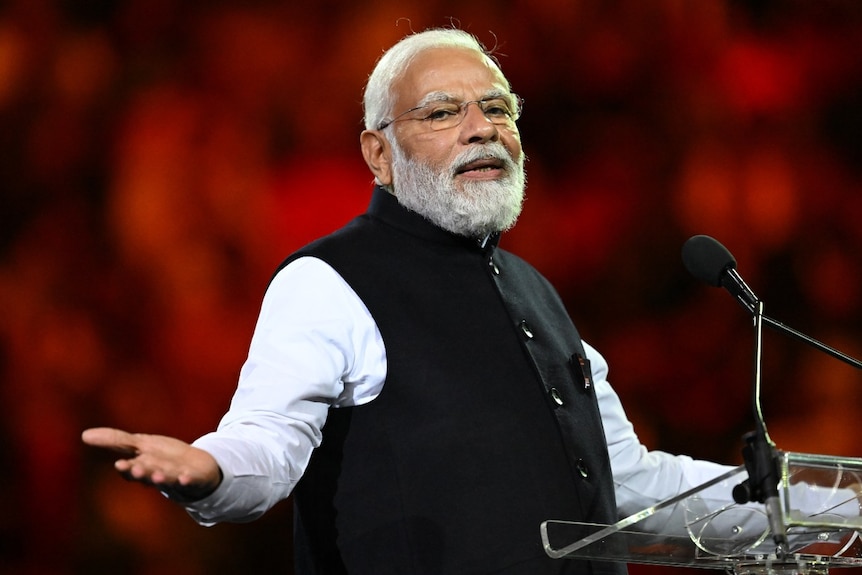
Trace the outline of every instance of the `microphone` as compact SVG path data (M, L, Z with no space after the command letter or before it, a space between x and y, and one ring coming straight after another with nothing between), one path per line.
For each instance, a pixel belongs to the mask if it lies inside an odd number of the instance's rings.
M757 304L760 300L746 283L736 270L737 262L730 252L719 242L710 236L702 235L695 235L685 242L682 249L682 259L687 270L695 277L714 287L724 287L747 309L753 313Z

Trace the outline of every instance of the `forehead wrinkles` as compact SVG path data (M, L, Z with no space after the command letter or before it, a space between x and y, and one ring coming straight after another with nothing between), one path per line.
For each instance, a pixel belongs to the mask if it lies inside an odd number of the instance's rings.
M476 91L507 93L511 91L508 81L494 61L486 55L473 50L457 47L442 46L427 49L414 55L407 64L400 75L391 85L392 90L402 107L415 106L420 98L422 102L435 101L433 95L438 92L448 95L447 100L471 100L488 96L478 95Z

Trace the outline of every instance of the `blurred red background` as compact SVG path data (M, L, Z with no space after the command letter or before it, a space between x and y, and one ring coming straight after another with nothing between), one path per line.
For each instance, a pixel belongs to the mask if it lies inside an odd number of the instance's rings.
M109 457L80 445L79 432L88 426L107 425L192 439L212 429L228 404L269 275L286 254L364 210L372 183L358 150L363 83L381 52L409 31L456 23L496 49L504 70L526 103L520 129L528 159L528 198L522 220L502 245L534 262L558 287L584 337L608 356L611 378L647 446L738 464L742 434L753 427L750 398L752 336L748 317L728 295L698 283L684 271L679 255L683 241L693 234L713 234L736 255L741 272L766 303L767 314L857 357L862 355L862 194L862 2L844 1L533 0L242 2L8 0L0 5L0 395L4 406L0 436L0 572L11 574L291 573L291 506L284 502L257 523L200 528L160 495L116 477ZM765 337L764 408L771 435L784 450L862 457L860 373L769 330Z

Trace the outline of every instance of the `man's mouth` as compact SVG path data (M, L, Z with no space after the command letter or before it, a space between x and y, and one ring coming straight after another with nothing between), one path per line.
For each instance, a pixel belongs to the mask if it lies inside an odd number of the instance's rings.
M470 162L460 167L456 170L456 174L464 174L469 172L476 173L489 172L497 170L501 170L505 168L505 164L503 160L496 158L485 158L471 162Z

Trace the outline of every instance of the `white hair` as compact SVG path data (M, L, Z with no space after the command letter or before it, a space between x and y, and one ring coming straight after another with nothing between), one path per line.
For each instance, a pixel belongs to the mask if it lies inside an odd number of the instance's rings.
M378 61L368 80L364 95L365 129L378 129L392 112L394 97L392 87L414 58L420 53L429 49L445 47L457 47L475 51L485 57L499 70L498 65L477 38L470 33L457 29L440 28L427 30L407 36L386 51Z

